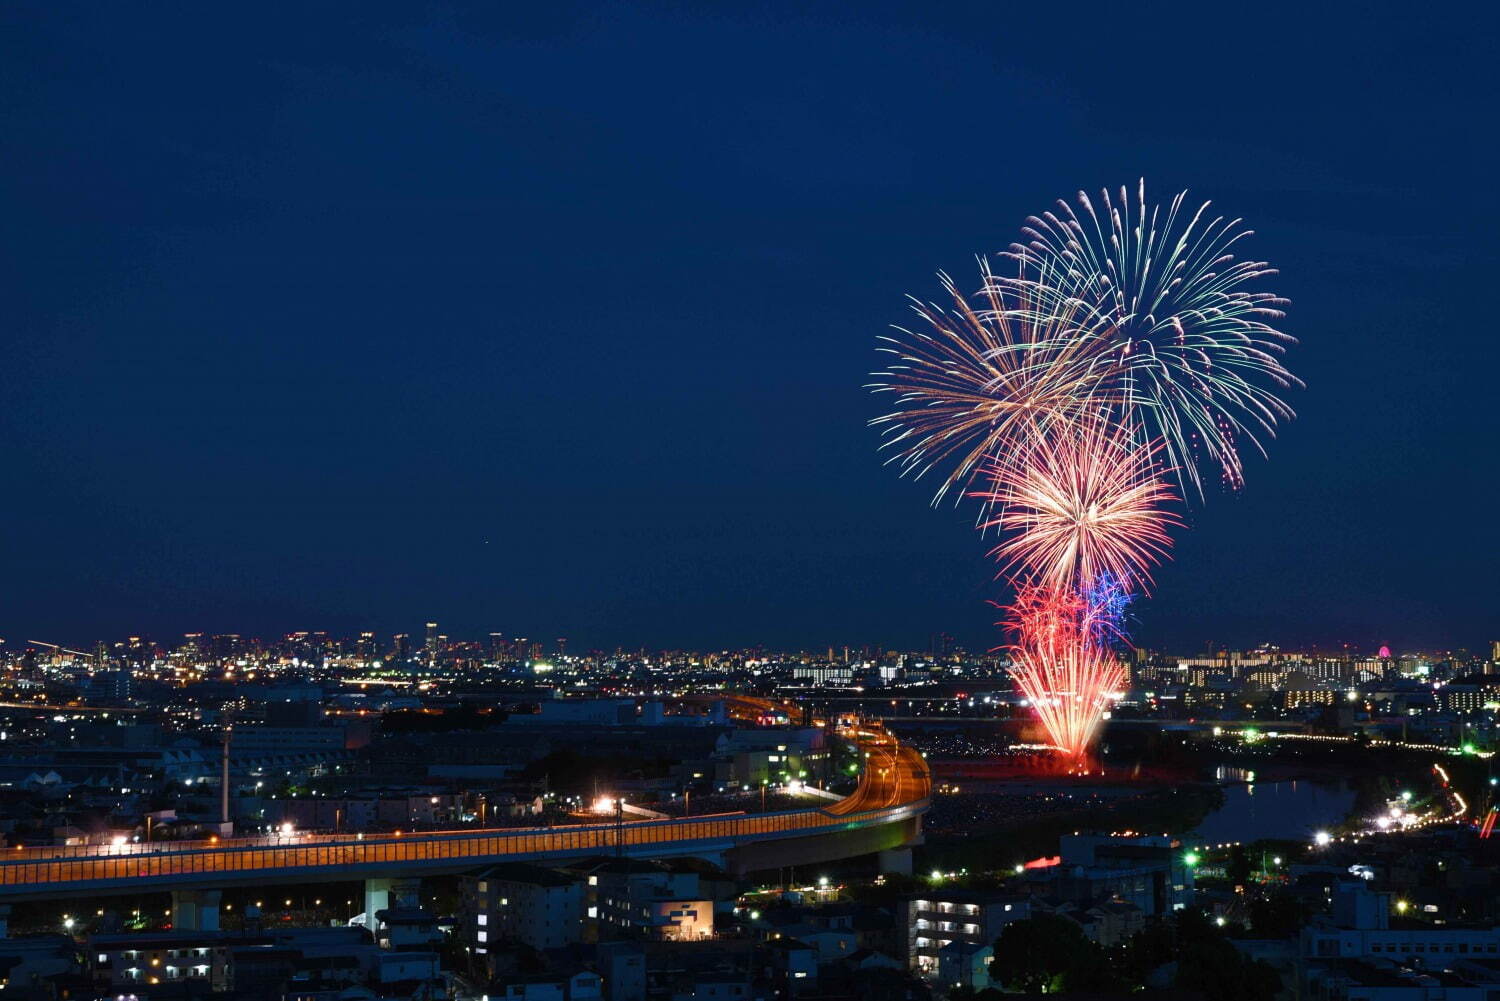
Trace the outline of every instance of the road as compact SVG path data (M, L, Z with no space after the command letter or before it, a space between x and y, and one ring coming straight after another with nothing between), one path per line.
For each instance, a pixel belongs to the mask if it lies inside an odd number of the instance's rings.
M0 860L0 898L38 892L57 893L72 887L105 890L151 883L162 889L218 873L228 878L296 879L320 868L346 871L349 878L385 868L454 871L503 859L600 854L620 851L639 856L690 854L690 848L707 844L724 847L781 837L815 835L903 821L926 810L931 780L922 756L880 731L863 731L853 736L868 754L858 789L848 797L825 808L762 814L726 814L665 820L622 821L543 828L469 830L396 834L290 834L285 836L168 843L11 849Z
M849 797L830 806L827 813L841 816L863 812L888 809L930 796L930 775L926 762L918 752L904 745L884 731L868 730L857 731L856 738L867 756L859 787Z

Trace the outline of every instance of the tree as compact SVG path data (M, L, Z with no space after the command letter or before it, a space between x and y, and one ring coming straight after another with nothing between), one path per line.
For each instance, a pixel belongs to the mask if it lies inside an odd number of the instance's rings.
M1249 907L1250 932L1253 937L1263 939L1295 937L1303 923L1302 908L1298 901L1288 893L1275 893L1264 898L1252 900Z
M1183 949L1174 986L1180 990L1197 991L1217 1001L1272 1001L1282 988L1280 977L1268 964L1248 958L1225 939L1216 941L1204 941Z
M1134 988L1143 986L1151 972L1176 959L1176 930L1166 922L1159 920L1151 920L1144 929L1133 936L1115 950L1114 966L1127 985Z
M948 1001L1005 1001L1006 995L1000 991L993 988L987 988L977 991L973 988L965 985L961 985L951 989L947 994Z
M1075 987L1097 987L1100 980L1107 976L1107 968L1101 948L1088 939L1076 923L1056 915L1044 914L1007 925L994 945L994 957L989 965L991 978L1010 990L1034 993L1051 993Z
M1249 884L1251 872L1251 865L1244 847L1237 842L1233 847L1227 869L1227 873L1231 885L1243 886Z

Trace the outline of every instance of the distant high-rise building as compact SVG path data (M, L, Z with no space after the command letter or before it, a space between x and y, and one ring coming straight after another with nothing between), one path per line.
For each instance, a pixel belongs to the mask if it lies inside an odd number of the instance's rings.
M356 648L356 657L366 661L374 659L375 655L375 634L371 632L361 632Z
M426 627L425 652L429 658L435 658L438 652L440 640L438 629L438 624L435 622L427 622Z
M505 654L505 641L503 633L497 632L491 632L489 635L489 652L492 660L498 661L504 658Z
M411 655L410 638L408 634L403 633L394 635L393 642L393 650L392 659L398 661L404 660Z
M95 701L120 706L128 704L131 698L132 686L132 676L129 670L105 670L97 673L90 679L89 694Z
M1500 663L1500 640L1494 640L1492 644L1491 660L1497 663Z

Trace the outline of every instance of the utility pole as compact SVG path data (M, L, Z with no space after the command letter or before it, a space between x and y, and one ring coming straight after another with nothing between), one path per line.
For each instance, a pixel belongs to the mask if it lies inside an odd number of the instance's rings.
M225 724L222 732L221 765L220 814L219 833L222 838L233 835L233 827L230 811L230 753L232 734L232 717L226 716Z

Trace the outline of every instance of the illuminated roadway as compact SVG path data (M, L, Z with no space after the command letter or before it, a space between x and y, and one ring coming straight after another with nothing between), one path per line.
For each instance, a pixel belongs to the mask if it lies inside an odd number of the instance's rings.
M924 758L881 731L865 730L852 735L867 756L858 787L849 797L822 808L759 814L732 813L664 820L614 821L543 828L515 828L393 834L290 835L191 842L9 849L0 860L0 902L97 894L161 892L179 888L228 886L232 884L343 880L451 874L504 860L544 861L607 854L645 858L696 857L712 859L741 872L786 865L822 862L901 847L920 839L920 818L929 805L930 777Z
M840 816L875 810L896 808L908 803L926 800L930 794L930 775L925 761L914 749L898 744L896 739L882 732L865 730L858 732L856 738L867 756L865 768L859 786L852 795L828 807L826 813Z

